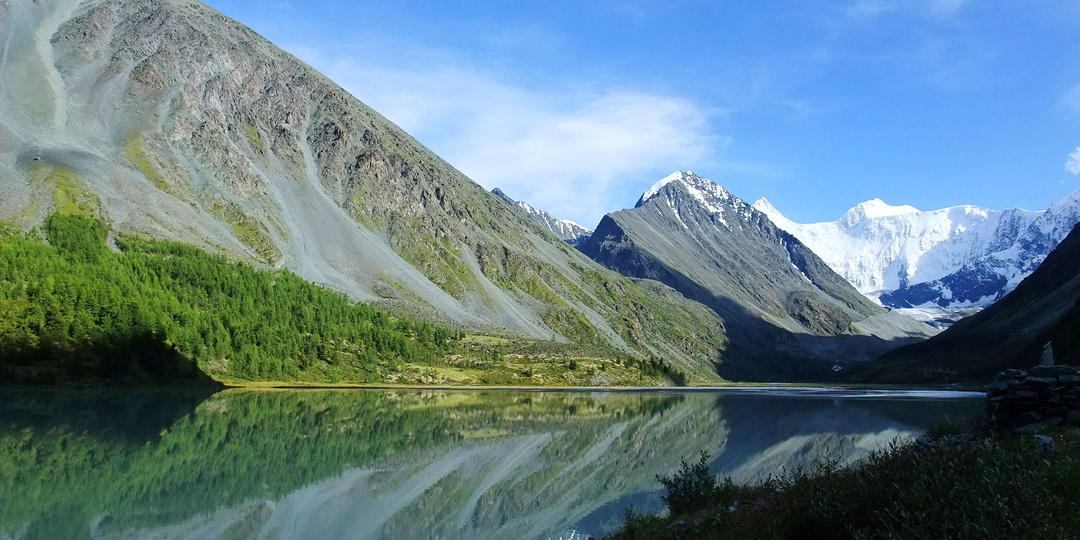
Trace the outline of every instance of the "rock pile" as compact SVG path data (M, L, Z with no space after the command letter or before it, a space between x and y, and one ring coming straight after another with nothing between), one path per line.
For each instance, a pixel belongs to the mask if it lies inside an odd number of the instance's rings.
M1053 366L1037 366L1027 371L1014 369L1007 370L997 375L994 380L987 388L990 415L997 429L1029 433L1064 424L1080 425L1080 368L1066 365Z

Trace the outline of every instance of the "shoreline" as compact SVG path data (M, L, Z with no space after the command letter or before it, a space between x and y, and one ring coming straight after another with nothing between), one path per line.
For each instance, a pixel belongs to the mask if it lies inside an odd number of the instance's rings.
M824 393L848 392L899 393L932 393L936 395L964 398L986 397L984 390L971 387L949 388L887 385L831 385L820 383L729 383L713 385L666 386L536 386L514 385L418 385L375 383L312 383L273 381L247 382L222 382L225 390L374 390L485 391L554 392L600 392L623 393L646 393L650 392L681 393L713 392L726 390L774 392L792 391L811 393L816 391Z
M458 391L573 392L645 393L653 392L672 393L699 393L723 391L773 393L824 394L855 393L846 397L858 398L892 394L898 397L918 397L922 396L964 398L986 398L985 388L972 385L959 387L904 385L852 385L817 383L788 383L728 382L720 384L693 384L685 386L564 386L508 385L429 385L374 383L338 383L283 381L255 381L217 380L214 386L96 385L59 385L45 386L0 384L0 390L114 390L210 390L214 392L229 390L267 391L272 390L375 390ZM859 392L868 394L860 397Z

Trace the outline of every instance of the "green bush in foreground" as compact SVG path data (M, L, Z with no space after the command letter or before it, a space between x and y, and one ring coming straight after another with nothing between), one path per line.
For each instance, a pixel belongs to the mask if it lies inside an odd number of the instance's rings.
M1052 450L1029 437L973 439L963 443L943 438L934 443L898 445L870 456L866 461L850 468L838 468L835 463L826 463L811 471L798 471L748 487L703 479L702 463L684 466L675 476L662 479L670 492L665 499L672 514L668 517L631 516L614 538L729 538L774 539L782 538L885 539L935 538L1007 539L1028 538L1053 539L1075 538L1080 528L1080 433L1070 431L1057 434Z
M679 471L675 475L662 477L657 474L657 478L666 489L668 493L661 498L672 515L680 515L705 509L709 507L728 506L735 502L742 489L735 485L729 476L718 482L717 477L709 472L710 454L702 449L698 462L691 464L683 460Z

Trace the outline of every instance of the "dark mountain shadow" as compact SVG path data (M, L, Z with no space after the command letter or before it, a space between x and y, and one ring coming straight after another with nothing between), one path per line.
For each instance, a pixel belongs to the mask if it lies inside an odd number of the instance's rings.
M58 428L63 428L104 440L116 441L135 446L158 442L162 433L190 414L217 390L203 388L162 390L154 389L112 390L107 389L87 390L69 389L49 390L27 389L0 389L0 430L20 430L31 427L35 432L45 432Z
M23 346L19 343L2 343L7 357L0 359L0 381L7 386L59 387L98 387L102 386L145 387L203 387L218 390L223 386L200 369L194 361L180 352L162 336L152 330L138 329L129 334L105 336L86 344L75 345L69 342L54 342L43 340L33 346Z
M794 333L770 323L732 298L716 294L687 275L642 249L599 249L599 242L594 241L578 247L582 252L599 263L630 277L655 280L671 287L690 299L707 306L723 319L728 340L723 356L725 360L715 366L716 373L728 380L768 382L836 381L841 377L832 369L839 361L871 360L885 351L924 339L918 336L895 340L887 340L876 336L858 335L818 336Z

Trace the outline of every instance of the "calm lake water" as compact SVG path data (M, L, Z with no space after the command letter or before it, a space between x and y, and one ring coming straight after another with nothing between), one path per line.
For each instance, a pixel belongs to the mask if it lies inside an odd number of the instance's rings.
M628 505L638 512L662 509L657 474L668 475L706 449L713 457L712 470L750 482L830 456L847 463L943 420L968 416L982 406L981 394L760 389L682 392L557 392L350 390L262 391L233 390L210 395L185 392L0 391L0 538L194 539L368 538L465 538L564 539L603 535L620 522Z

